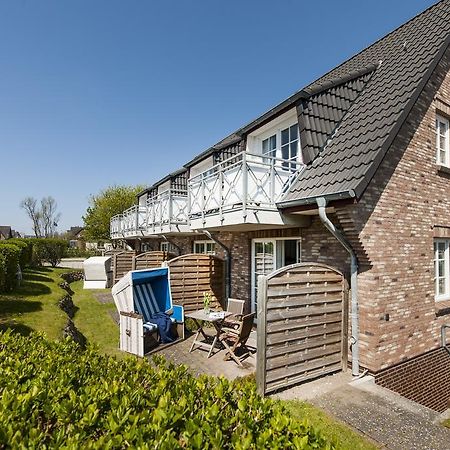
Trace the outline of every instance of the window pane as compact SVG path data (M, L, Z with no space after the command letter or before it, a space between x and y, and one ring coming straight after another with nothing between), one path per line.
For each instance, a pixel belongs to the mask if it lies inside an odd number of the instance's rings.
M268 152L268 139L266 139L262 141L262 153L265 154Z
M274 135L269 138L270 140L270 150L272 150L276 149L276 135Z
M288 128L281 131L281 145L287 144L289 141L289 128Z
M289 144L284 146L281 149L282 159L289 159Z
M296 125L294 125L290 127L290 140L293 141L298 139L298 126Z
M443 278L438 280L438 295L444 295L445 293L445 279Z
M298 143L296 142L290 144L290 158L296 158L297 154Z
M438 265L438 277L444 277L445 273L445 261L439 260Z

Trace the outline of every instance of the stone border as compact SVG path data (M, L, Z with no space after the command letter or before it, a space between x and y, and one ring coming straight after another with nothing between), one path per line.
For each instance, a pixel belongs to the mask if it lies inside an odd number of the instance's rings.
M84 279L84 273L81 271L70 272L61 274L60 276L64 281L59 284L60 288L66 291L66 294L58 302L59 308L67 314L68 320L63 330L63 337L69 337L83 349L86 347L87 341L86 337L79 331L72 320L75 314L77 309L73 302L72 297L74 293L70 286L70 283Z

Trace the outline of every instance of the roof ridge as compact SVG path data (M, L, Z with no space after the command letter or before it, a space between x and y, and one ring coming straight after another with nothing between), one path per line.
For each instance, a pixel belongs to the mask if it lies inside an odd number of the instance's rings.
M324 81L323 83L315 83L305 88L301 90L311 96L313 96L344 84L350 81L354 80L374 71L379 67L380 63L376 64L372 63L365 66L360 69L352 70L341 76L333 78L334 79Z

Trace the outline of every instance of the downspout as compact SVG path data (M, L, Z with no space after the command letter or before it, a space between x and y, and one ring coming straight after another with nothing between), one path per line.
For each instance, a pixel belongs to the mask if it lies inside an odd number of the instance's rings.
M450 349L447 344L446 339L446 330L449 329L450 329L450 325L445 324L441 326L441 346L445 348L446 349L448 353L450 353Z
M351 278L350 282L351 294L351 339L350 339L352 351L352 376L359 376L359 325L358 308L357 285L358 263L356 255L349 242L330 220L326 213L327 200L323 197L320 197L315 199L318 206L319 216L323 224L330 232L341 244L350 255L351 259Z
M182 255L182 251L180 247L172 241L167 238L166 235L162 234L161 237L167 242L176 248L178 252L179 257L180 256Z
M225 283L225 299L226 301L230 298L231 294L231 254L229 248L227 247L220 241L215 237L212 236L210 232L206 230L202 230L202 233L206 235L209 239L213 241L223 249L225 254L226 273L225 278L226 278Z

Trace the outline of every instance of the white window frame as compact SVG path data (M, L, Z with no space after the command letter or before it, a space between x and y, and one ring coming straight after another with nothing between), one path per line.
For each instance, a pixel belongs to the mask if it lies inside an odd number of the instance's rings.
M160 251L162 251L168 253L176 253L176 247L171 243L167 241L163 241L161 242L160 243Z
M438 301L450 300L450 239L434 239L434 274L435 296L435 300ZM444 253L444 258L438 261L438 248L440 244L445 246ZM439 277L439 261L444 261L444 273L443 277ZM444 293L439 293L439 278L444 278Z
M450 167L450 142L449 144L450 137L449 130L450 126L449 119L448 119L438 114L436 116L436 126L435 130L436 138L435 144L436 148L436 163L441 166ZM444 160L441 159L441 142L442 138L444 141ZM442 127L444 128L442 133Z
M276 158L282 159L281 144L281 131L296 125L298 136L297 153L296 158L291 159L296 162L303 163L301 151L300 132L298 125L298 119L295 107L294 108L261 127L248 135L247 140L247 152L260 155L264 153L262 152L263 146L263 141L275 135L276 137L276 145L275 154Z
M297 263L300 263L302 260L302 240L300 236L294 236L292 237L270 238L255 238L251 240L251 311L256 313L256 297L255 293L256 291L255 287L257 282L255 274L256 270L255 263L255 251L256 243L273 243L274 253L274 270L278 270L280 268L285 266L278 267L279 259L277 242L281 241L292 240L297 241Z
M193 253L198 254L205 254L214 255L215 253L215 242L211 240L195 240L193 244ZM197 245L202 246L203 250L199 252L195 250ZM213 248L209 250L208 251L208 247Z

